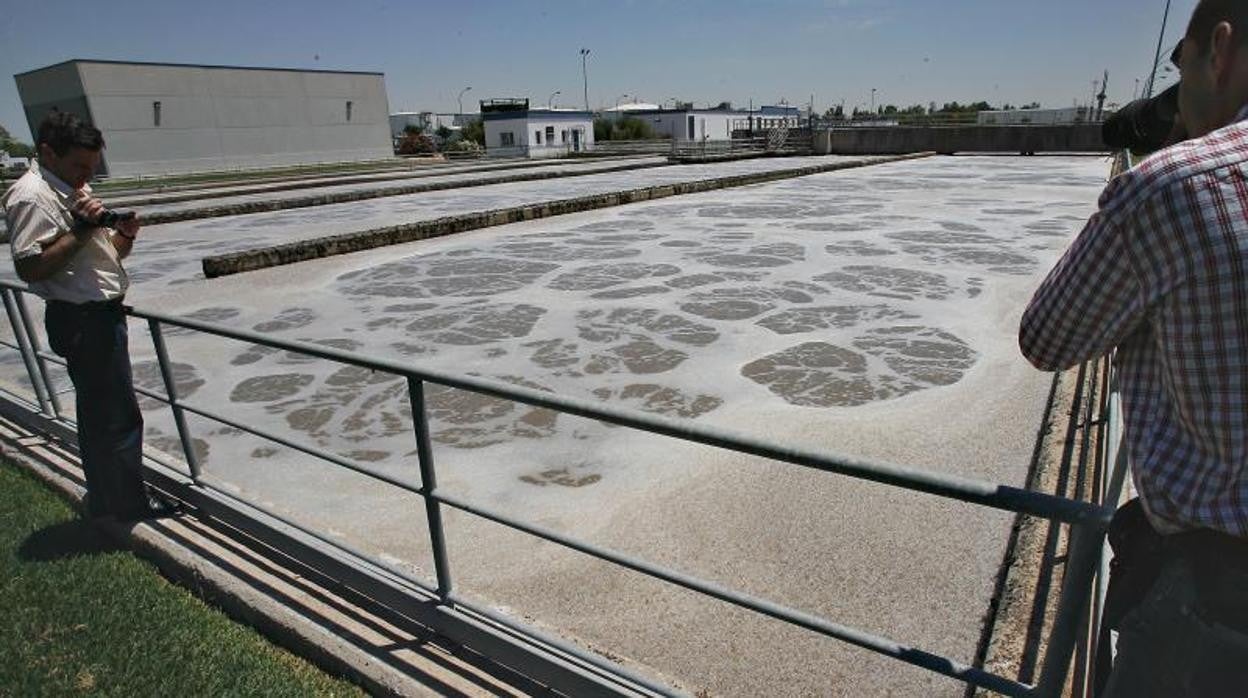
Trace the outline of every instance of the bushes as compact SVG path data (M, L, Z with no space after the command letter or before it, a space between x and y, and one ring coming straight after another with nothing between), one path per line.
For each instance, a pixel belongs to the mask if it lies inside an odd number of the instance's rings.
M397 149L398 154L405 155L431 154L437 152L436 146L433 140L428 136L422 133L415 131L406 131Z
M618 119L612 119L601 117L594 119L594 135L595 141L621 140L646 140L659 138L650 124L638 118L626 116Z

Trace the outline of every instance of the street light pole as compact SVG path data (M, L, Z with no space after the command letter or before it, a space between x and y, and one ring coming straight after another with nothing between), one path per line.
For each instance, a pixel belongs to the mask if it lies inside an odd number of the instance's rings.
M1155 78L1160 62L1161 52L1169 13L1171 5L1171 0L1167 0L1164 13L1158 40L1151 74L1148 80L1145 97L1152 97L1155 83Z
M561 91L557 90L552 93L548 99L548 109L552 109L552 103L555 96L561 95Z
M584 103L585 111L590 111L588 96L587 68L586 63L587 56L592 52L587 48L580 48L580 55L582 59L583 82L584 90Z
M462 89L457 95L458 111L460 126L464 125L463 124L463 116L462 97L466 92L472 89L470 86Z

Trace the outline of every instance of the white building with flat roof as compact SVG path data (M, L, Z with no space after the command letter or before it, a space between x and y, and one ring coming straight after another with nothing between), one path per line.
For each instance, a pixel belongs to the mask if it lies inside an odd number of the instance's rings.
M644 121L652 127L657 135L667 137L678 143L696 143L710 141L731 141L734 129L745 129L751 115L749 111L726 108L693 109L674 109L632 110L626 115Z
M483 122L487 156L546 158L565 156L572 153L592 150L594 145L593 118L591 112L569 109L529 108L528 99L497 99L481 101L481 118Z
M113 177L381 159L393 156L388 119L389 110L383 73L105 61L76 59L14 76L32 133L37 133L39 121L52 109L73 112L102 130L106 145L101 172Z

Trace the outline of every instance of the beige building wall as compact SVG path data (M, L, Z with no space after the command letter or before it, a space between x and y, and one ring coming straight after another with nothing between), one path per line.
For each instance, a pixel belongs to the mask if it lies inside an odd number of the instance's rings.
M42 96L46 92L70 94L75 86L92 122L103 131L106 142L105 163L110 176L170 173L378 159L392 157L384 79L381 74L79 61L71 62L16 76L33 128L47 111L26 100L26 94Z

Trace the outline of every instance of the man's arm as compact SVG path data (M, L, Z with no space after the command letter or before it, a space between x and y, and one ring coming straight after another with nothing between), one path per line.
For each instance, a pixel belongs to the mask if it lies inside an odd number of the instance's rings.
M32 201L19 201L12 203L6 211L12 242L14 265L19 278L28 283L45 280L63 269L88 239L86 230L81 234L64 231Z
M1112 182L1101 199L1100 208L1041 284L1023 315L1018 338L1022 354L1040 370L1061 370L1105 354L1136 331L1144 319L1144 302L1139 281L1133 268L1124 236L1129 233L1134 220L1122 212L1137 188L1129 184L1130 175L1125 175Z
M66 233L54 240L51 244L44 246L40 253L13 260L18 277L28 283L42 281L54 275L68 265L70 261L84 245L88 237L77 233Z

